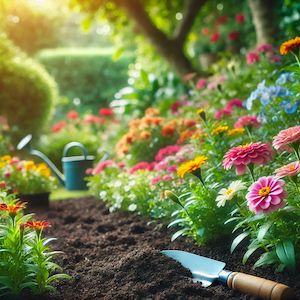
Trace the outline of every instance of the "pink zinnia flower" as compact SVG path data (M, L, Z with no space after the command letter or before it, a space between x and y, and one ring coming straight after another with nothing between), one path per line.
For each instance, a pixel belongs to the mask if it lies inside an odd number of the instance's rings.
M272 45L270 44L263 44L265 45L261 45L256 48L257 51L260 52L272 52L274 49Z
M256 53L252 52L248 52L250 53L247 53L247 64L250 65L254 63L254 62L258 62L259 61L259 57Z
M149 171L153 171L155 166L156 166L157 162L154 162L150 163L147 169Z
M99 173L105 168L108 166L113 164L114 162L111 160L107 160L105 161L100 163L96 166L92 172L92 175L95 175Z
M248 199L248 204L249 210L254 212L257 215L264 214L266 215L279 209L285 208L286 203L282 200L288 198L288 192L284 190L285 185L285 181L281 179L276 179L275 176L270 176L268 177L262 177L257 181L250 186L248 190L250 190L246 196L247 201Z
M123 162L121 162L117 164L117 167L120 168L124 168L125 167L125 163Z
M179 145L173 145L175 146L170 145L166 147L159 150L156 156L155 155L155 159L156 161L160 161L162 160L167 156L172 155L178 152L181 148Z
M296 126L280 131L279 134L277 136L273 137L273 147L277 150L281 147L286 145L293 146L294 143L296 143L300 142L300 126Z
M296 161L289 164L275 170L274 173L278 173L276 174L276 178L279 178L287 176L292 177L296 176L300 171L300 162L298 161Z
M227 115L225 116L230 117L232 114L232 110L229 108L225 108L223 109L222 109L216 112L215 117L217 119L221 119L223 115Z
M215 43L220 40L220 34L216 32L217 33L213 33L209 40L211 41L209 42Z
M194 78L197 74L196 72L192 72L194 73L190 73L184 76L184 80L187 81L188 81Z
M114 112L113 111L111 108L103 108L99 109L99 114L103 116L112 116Z
M273 152L266 144L261 144L261 141L256 143L252 143L235 147L229 150L224 156L225 160L223 161L222 165L227 171L231 168L234 163L237 175L243 175L246 170L246 166L251 163L261 165L268 165L268 160L271 161L273 160L272 156Z
M261 127L262 125L258 120L256 116L243 116L238 119L238 121L234 124L234 128L237 128L244 127L244 126L249 128L250 127Z
M174 178L170 175L167 174L163 176L162 179L164 181L170 181Z
M154 166L154 170L159 171L161 170L165 170L168 166L166 162L165 161L161 161Z
M78 118L78 113L76 111L72 110L68 112L67 116L69 120L74 120Z
M281 63L281 59L279 55L276 54L274 55L270 58L270 62L275 63Z
M158 182L162 180L162 177L159 175L157 176L151 180L149 184L151 185L149 186L153 186Z
M93 168L89 168L87 169L86 169L85 173L88 175L92 174L93 170Z
M147 162L140 162L138 163L129 170L129 173L132 174L136 172L138 170L147 170L149 166L149 163Z
M243 14L239 14L237 15L236 15L235 19L237 23L243 23L245 18Z
M234 106L241 107L239 108L244 108L243 105L243 101L239 99L236 99L232 100L228 101L228 102L226 106L226 108L230 109Z
M166 170L167 173L177 172L178 169L177 166L169 166Z
M201 89L203 89L205 86L207 81L205 80L207 79L201 78L196 84L196 88Z
M11 165L16 164L20 162L19 158L15 157L14 157L9 161L9 165Z

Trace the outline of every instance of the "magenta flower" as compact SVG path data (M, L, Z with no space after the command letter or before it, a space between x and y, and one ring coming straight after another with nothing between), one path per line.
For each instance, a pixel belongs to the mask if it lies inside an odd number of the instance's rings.
M229 150L224 156L225 160L223 161L222 165L227 171L231 168L234 163L237 175L243 175L246 170L246 166L251 163L261 165L268 165L268 160L271 161L273 160L272 156L273 152L266 144L261 144L261 141L256 143L252 143L235 147Z
M114 162L111 160L107 160L105 161L100 163L96 166L92 172L92 175L95 175L99 173L105 168L108 166L113 164Z
M277 150L281 147L286 145L293 146L293 144L298 143L300 142L300 126L296 126L280 131L279 134L277 136L273 137L273 147Z
M218 32L214 32L216 33L213 33L209 40L211 41L209 42L215 43L219 41L221 36L220 35Z
M166 170L167 173L177 172L178 169L177 166L169 166Z
M178 152L181 148L179 145L175 145L173 146L171 145L164 148L160 149L155 157L155 158L156 161L160 161L164 159L167 156L172 155Z
M165 161L161 161L154 166L154 170L159 171L161 170L165 170L168 166L168 165Z
M246 127L250 128L251 127L261 127L262 125L258 120L256 116L243 116L238 119L238 121L234 124L234 128Z
M300 171L300 162L298 161L296 161L289 164L275 170L274 173L278 173L276 174L276 178L281 178L285 176L293 177L297 175Z
M285 181L281 179L276 179L275 176L271 176L267 177L262 177L257 181L250 186L248 190L250 190L246 196L247 201L248 199L248 204L249 210L254 212L257 215L264 214L266 215L279 209L285 208L286 203L282 200L288 198L288 192L284 190L285 185Z
M149 171L153 171L155 166L156 166L157 162L154 162L150 163L147 169Z
M234 106L241 107L239 108L244 108L243 105L243 101L239 99L236 99L228 101L227 105L226 103L226 108L230 109Z
M149 166L149 163L147 162L140 162L138 163L129 170L129 174L133 174L134 173L138 170L147 170Z
M237 23L243 23L245 19L244 15L243 14L240 14L236 15L235 19Z
M117 164L118 168L120 168L121 169L125 167L125 162L120 162Z
M215 114L215 118L217 119L221 119L223 115L228 116L226 117L231 117L232 113L232 112L231 108L226 108L222 109L216 112Z
M205 87L206 83L206 79L202 78L196 83L196 88L199 89L203 89Z
M162 179L164 181L169 181L173 179L173 177L171 175L167 174L163 176Z
M261 45L256 48L257 51L260 52L272 52L274 49L272 45L270 44L263 44L265 45Z
M275 63L281 63L281 59L279 55L275 54L276 55L272 55L271 59L270 57L270 62Z
M162 180L162 177L159 175L157 176L151 180L149 184L151 185L149 186L153 186L158 182Z
M250 65L254 63L254 62L258 62L259 61L259 57L256 53L252 52L248 52L250 53L247 53L247 64Z

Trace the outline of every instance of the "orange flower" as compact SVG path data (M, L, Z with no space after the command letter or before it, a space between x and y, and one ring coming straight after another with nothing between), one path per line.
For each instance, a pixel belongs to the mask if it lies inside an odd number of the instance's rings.
M141 122L141 120L140 119L136 119L134 120L133 120L128 124L131 129L138 128L140 126Z
M126 145L127 144L132 144L134 140L134 134L130 132L126 133L123 137Z
M295 39L292 39L283 43L282 44L280 47L280 51L281 55L286 54L290 51L293 52L294 47L295 48L299 48L300 46L300 37L296 37Z
M153 108L149 108L145 111L145 115L148 116L155 116L159 115L160 111L157 109Z
M140 138L143 139L147 139L151 136L151 132L149 131L142 131L140 135Z
M45 220L41 221L27 221L25 225L25 229L26 227L30 227L36 230L36 231L40 231L42 229L46 227L51 227L50 223L45 221Z
M160 117L154 117L152 120L152 124L155 125L159 125L163 123L164 122L164 118Z
M195 134L196 131L195 130L191 131L189 130L187 130L181 133L179 138L177 142L179 144L183 143L185 140L191 137Z
M8 211L8 212L12 219L13 218L15 217L19 209L25 209L27 202L23 203L20 201L15 204L9 205L2 203L0 205L0 211Z
M175 123L171 121L171 122L166 123L161 130L162 135L166 137L173 137L174 134L176 130L176 128L174 124Z

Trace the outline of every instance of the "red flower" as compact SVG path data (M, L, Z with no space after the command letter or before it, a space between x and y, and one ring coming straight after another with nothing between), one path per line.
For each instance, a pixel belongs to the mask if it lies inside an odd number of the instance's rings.
M15 217L19 209L25 209L27 203L23 203L20 201L15 204L9 205L2 203L0 205L0 211L8 211L8 212L11 217L11 218Z
M41 221L27 221L25 225L25 229L26 227L30 227L37 231L39 231L44 228L47 227L51 227L50 223L45 221L45 220Z
M76 111L72 110L68 112L67 116L69 120L74 120L78 118L78 113Z
M237 23L243 23L245 19L244 15L243 14L240 14L236 15L235 19Z
M103 116L112 116L114 112L113 111L111 108L103 108L99 109L99 114Z
M7 185L6 181L1 181L0 183L0 187L1 189L5 189L7 186Z
M217 32L213 34L212 35L209 40L210 40L210 42L214 43L220 40L220 34Z
M203 28L202 30L202 34L205 35L207 35L209 33L209 29L207 28Z
M233 31L229 33L228 36L228 40L235 41L239 39L240 35L238 31Z
M227 16L223 16L219 17L219 18L217 22L219 24L223 24L227 22Z
M227 117L231 117L232 113L232 112L231 108L225 108L223 109L222 109L216 112L215 117L217 119L221 119L223 115L226 115Z
M231 109L233 106L237 106L238 107L243 108L243 101L239 99L236 99L232 100L228 101L228 102L226 106L227 109Z
M52 127L52 132L58 132L63 128L67 127L67 123L64 121L60 121L62 122L59 122Z

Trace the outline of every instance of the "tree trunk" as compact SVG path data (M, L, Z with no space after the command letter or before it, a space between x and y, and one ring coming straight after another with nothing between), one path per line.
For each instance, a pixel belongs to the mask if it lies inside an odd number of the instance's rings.
M277 5L278 0L248 0L248 4L250 8L252 14L253 22L255 28L257 45L261 45L274 42L276 35L277 29L275 25L274 7L278 6Z
M182 80L186 75L195 71L190 61L186 56L183 49L184 43L189 32L200 9L206 0L186 0L186 5L184 11L184 18L179 22L178 26L174 32L173 37L169 38L153 24L149 16L145 11L140 0L114 0L116 4L126 12L127 16L135 22L135 25L138 29L140 34L144 36L146 40L150 43L157 53L158 55L162 56L169 65Z

